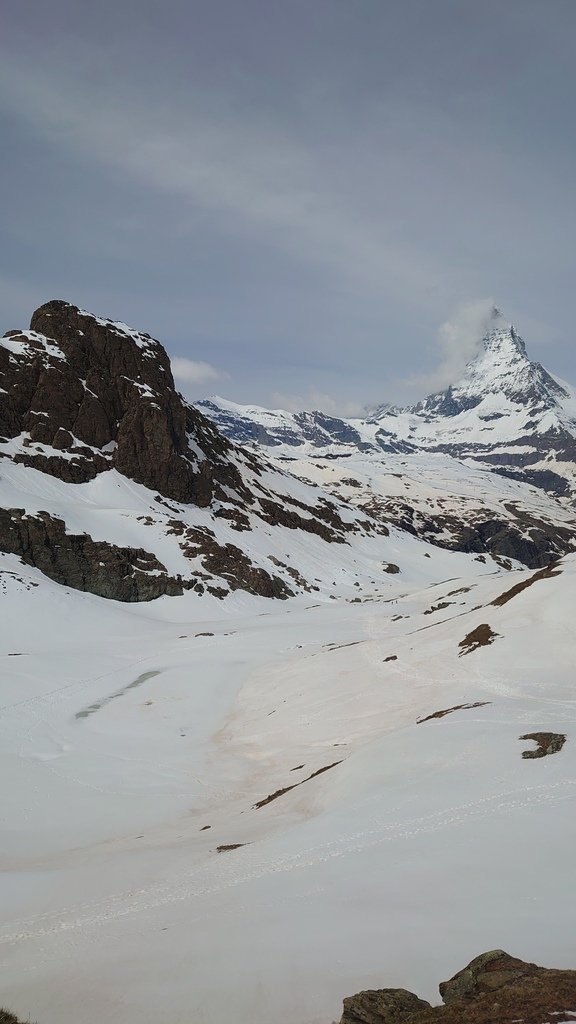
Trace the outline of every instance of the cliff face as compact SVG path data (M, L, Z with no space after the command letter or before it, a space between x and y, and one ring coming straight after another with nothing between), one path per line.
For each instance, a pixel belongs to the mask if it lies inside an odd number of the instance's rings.
M118 323L93 316L64 301L52 301L39 308L32 317L29 331L11 332L0 342L0 385L7 395L0 409L0 432L7 440L22 436L22 451L16 452L15 459L74 484L92 479L97 473L113 467L126 476L177 501L190 502L203 507L209 504L214 492L215 468L212 460L224 457L230 446L199 413L188 406L176 392L168 357L160 342Z
M152 600L165 594L171 596L182 594L184 587L182 580L168 576L164 565L149 551L94 540L86 534L72 534L66 531L65 521L42 512L35 516L27 515L24 509L0 509L0 550L18 555L25 564L36 567L54 581L78 590L87 591L101 597L130 602Z
M546 969L513 957L501 950L493 950L479 956L449 980L440 984L439 990L445 1006L433 1007L404 989L387 989L366 991L345 999L341 1024L513 1024L548 1024L552 1020L560 1022L576 1020L576 971Z

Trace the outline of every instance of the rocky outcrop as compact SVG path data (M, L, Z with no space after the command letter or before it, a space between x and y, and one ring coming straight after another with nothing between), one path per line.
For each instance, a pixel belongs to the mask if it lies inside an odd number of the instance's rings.
M494 950L480 955L450 979L439 984L439 991L444 1003L448 1005L462 1000L467 1001L475 1000L483 996L494 992L511 983L516 982L538 970L534 965L512 957L501 950Z
M405 989L385 989L383 990L370 990L361 992L354 996L344 999L344 1010L341 1020L341 1024L380 1024L384 1021L388 1024L402 1024L414 1019L415 1014L430 1008L430 1004Z
M219 544L213 532L208 527L198 528L186 527L184 523L177 520L170 520L168 533L178 537L178 542L183 553L189 559L201 558L204 570L226 581L230 590L241 589L253 594L267 597L285 599L294 595L283 580L261 568L255 567L245 553L239 548L231 543Z
M504 503L504 509L508 516L483 516L480 508L469 507L457 514L440 511L428 513L397 499L373 498L361 505L378 520L384 521L441 548L484 556L489 555L502 564L507 560L513 560L535 569L547 567L561 555L574 550L575 542L574 524L569 526L540 518L511 502Z
M537 746L535 748L526 750L522 752L522 759L531 759L540 758L557 753L561 751L566 741L566 735L558 733L548 732L535 732L522 735L519 740L531 740L535 742Z
M491 645L499 635L493 631L489 624L483 623L476 627L459 642L460 656L468 654L477 650L481 647Z
M23 435L23 450L16 455L16 459L73 484L89 480L105 469L113 469L173 500L204 506L209 505L218 473L208 454L198 456L198 445L193 444L198 428L210 441L211 455L224 456L231 447L199 413L190 409L175 390L169 359L161 344L145 334L133 331L125 325L89 315L69 303L55 299L34 312L29 331L8 333L0 345L0 385L6 393L0 412L0 434L5 440Z
M64 522L44 512L28 516L23 509L0 509L0 551L18 555L25 564L36 567L55 582L103 597L127 602L148 601L163 595L178 595L183 593L184 585L181 580L169 576L165 568L153 554L142 549L129 548L94 540L86 534L77 535L68 533Z
M520 522L516 525L504 520L493 519L464 526L453 540L443 545L452 549L469 553L488 553L497 558L513 559L531 568L545 567L557 559L558 555L572 550L574 534L572 530L557 525L545 524L538 520L533 519L528 523L524 522L528 518L513 510L512 514L517 515Z
M493 950L478 956L449 980L440 984L439 990L445 1006L432 1007L405 990L385 989L359 993L344 1000L344 1011L340 1024L510 1024L520 1021L524 1024L547 1024L552 1020L562 1022L576 1019L576 971L546 969L513 957L501 950Z

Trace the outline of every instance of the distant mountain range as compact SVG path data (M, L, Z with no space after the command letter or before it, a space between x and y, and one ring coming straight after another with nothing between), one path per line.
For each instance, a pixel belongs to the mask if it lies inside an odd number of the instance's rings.
M340 419L317 412L292 413L238 405L215 397L197 404L227 437L241 444L251 443L265 447L336 456L351 451L366 453L413 454L425 452L440 453L489 465L501 473L529 482L561 496L574 494L576 486L576 390L528 358L523 340L498 310L494 309L490 326L476 357L468 364L460 381L405 410L384 405L365 418Z

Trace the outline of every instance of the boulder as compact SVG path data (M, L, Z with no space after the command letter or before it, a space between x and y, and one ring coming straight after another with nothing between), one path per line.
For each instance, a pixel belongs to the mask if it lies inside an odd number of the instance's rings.
M344 999L344 1010L341 1020L341 1024L404 1024L413 1020L415 1015L419 1012L430 1008L430 1004L406 989L382 989L363 991L351 997Z
M440 994L445 1004L449 1004L459 1000L474 1000L488 993L492 993L505 986L539 970L537 966L515 958L501 950L493 950L482 954L474 959L463 969L446 982L442 982L439 987Z

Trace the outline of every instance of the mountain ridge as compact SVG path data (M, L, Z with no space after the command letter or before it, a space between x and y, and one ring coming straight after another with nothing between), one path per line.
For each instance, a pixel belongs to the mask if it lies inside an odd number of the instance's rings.
M0 341L0 466L0 550L36 567L58 583L111 599L133 602L180 595L186 590L221 599L238 590L257 596L282 599L340 584L347 593L362 572L375 588L386 585L386 573L422 565L440 548L484 561L488 555L507 568L522 564L539 569L576 546L576 525L569 504L534 497L524 470L518 483L502 484L488 465L495 448L477 458L481 481L471 500L467 493L472 471L456 445L419 445L414 422L429 431L432 414L387 414L371 424L306 413L291 418L300 433L282 437L274 447L262 440L278 427L278 414L261 409L248 422L250 437L225 437L215 409L213 422L176 392L168 356L161 343L121 322L99 317L62 300L51 300L33 313L28 331L9 331ZM493 363L502 347L513 345L522 373L533 372L518 338L509 331L491 336L487 350ZM229 403L228 434L235 434L234 406ZM445 488L454 466L458 472L453 493ZM477 362L468 376L477 389ZM471 414L469 410L443 420L453 422ZM416 476L405 473L410 465L417 467Z
M355 563L357 555L374 582L385 579L387 525L273 465L261 454L241 448L223 437L214 425L176 392L167 353L157 340L122 323L96 316L62 300L52 300L33 312L29 330L8 332L0 341L0 466L0 550L38 568L58 583L120 601L149 600L190 590L221 599L238 589L256 596L284 599L328 585L327 576ZM332 544L350 547L347 557L326 556Z
M365 418L335 418L316 412L294 414L252 406L242 406L213 397L196 403L227 437L270 448L332 454L352 451L409 455L424 451L484 462L495 471L520 478L564 497L576 494L576 389L529 359L524 342L512 324L507 324L499 311L495 311L479 352L469 361L459 380L410 407L380 406Z

